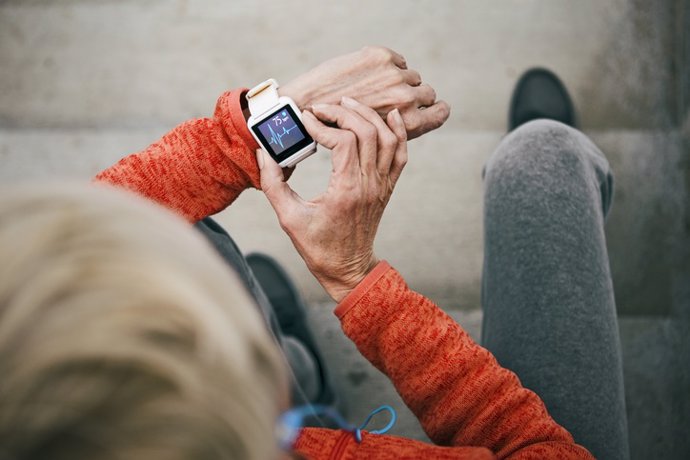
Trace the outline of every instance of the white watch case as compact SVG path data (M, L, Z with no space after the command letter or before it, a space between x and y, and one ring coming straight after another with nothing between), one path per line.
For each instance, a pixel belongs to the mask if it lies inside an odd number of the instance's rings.
M292 167L317 151L317 144L308 134L303 124L299 108L291 98L277 95L278 83L273 79L269 79L251 89L247 94L247 98L251 115L247 122L247 126L259 145L273 157L281 167ZM271 142L262 138L263 133L257 128L269 118L275 117L281 111L292 119L303 138L294 144L276 154L270 146ZM280 141L280 135L277 140Z

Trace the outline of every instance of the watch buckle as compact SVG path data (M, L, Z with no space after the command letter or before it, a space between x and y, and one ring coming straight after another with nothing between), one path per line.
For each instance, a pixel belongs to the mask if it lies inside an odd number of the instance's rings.
M246 97L248 99L252 98L266 89L272 86L277 90L279 86L276 80L271 78L257 85L251 89L247 92Z

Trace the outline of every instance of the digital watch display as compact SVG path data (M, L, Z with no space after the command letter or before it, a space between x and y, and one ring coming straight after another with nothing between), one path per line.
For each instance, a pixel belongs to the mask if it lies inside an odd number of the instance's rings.
M274 79L270 79L253 88L247 93L247 98L251 115L247 123L252 134L263 149L282 167L288 167L293 166L315 152L317 145L307 132L302 122L299 109L291 98L277 95L278 84Z

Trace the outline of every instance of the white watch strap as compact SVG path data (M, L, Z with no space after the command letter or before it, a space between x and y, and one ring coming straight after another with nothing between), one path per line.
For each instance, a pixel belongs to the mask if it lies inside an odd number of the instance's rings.
M279 86L276 80L271 78L252 88L246 95L249 105L249 109L252 116L258 117L277 105L279 102L279 97L278 90Z

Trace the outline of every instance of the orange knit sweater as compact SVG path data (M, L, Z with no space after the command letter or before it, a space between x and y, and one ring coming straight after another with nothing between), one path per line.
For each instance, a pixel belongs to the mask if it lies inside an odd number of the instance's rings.
M362 442L358 444L351 433L340 430L304 428L295 445L296 451L310 459L389 459L592 458L588 451L574 442L570 434L553 420L536 394L522 387L516 375L500 366L490 352L476 344L461 327L428 299L409 289L400 274L382 261L335 309L343 330L366 358L389 377L404 400L418 418L434 445L394 436L363 433ZM244 90L237 90L220 96L213 119L193 120L180 125L144 151L129 156L96 176L96 181L126 188L168 207L193 222L224 209L247 187L259 187L259 173L254 154L257 145L246 127L241 105Z

